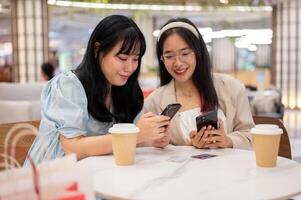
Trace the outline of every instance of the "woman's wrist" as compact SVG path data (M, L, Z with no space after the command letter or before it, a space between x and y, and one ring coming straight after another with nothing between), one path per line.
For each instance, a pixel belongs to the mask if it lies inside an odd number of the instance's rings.
M138 134L137 142L136 146L139 147L147 147L152 146L151 143L142 138L139 138L139 132Z
M233 148L233 142L231 138L227 136L226 135L227 148Z
M144 132L140 129L142 128L139 128L140 130L137 136L137 145L140 146L145 146L145 142L146 144L147 142L144 136Z

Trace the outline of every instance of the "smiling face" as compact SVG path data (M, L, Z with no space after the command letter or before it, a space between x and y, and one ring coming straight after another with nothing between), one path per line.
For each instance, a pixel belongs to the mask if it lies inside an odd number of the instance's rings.
M101 70L103 73L109 85L120 86L124 86L129 78L138 67L139 61L139 51L135 51L133 52L129 55L121 53L119 53L123 43L123 41L119 41L112 50L102 57L101 56L99 57L101 65Z
M184 40L184 39L177 34L178 33L174 33L169 36L168 36L164 42L163 47L163 52L162 59L166 68L166 69L175 80L175 81L184 83L184 82L192 80L191 79L196 67L196 58L194 52L188 45Z

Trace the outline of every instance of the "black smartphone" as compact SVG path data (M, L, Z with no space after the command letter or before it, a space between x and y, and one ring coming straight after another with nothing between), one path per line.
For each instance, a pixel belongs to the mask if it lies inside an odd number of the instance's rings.
M167 106L166 107L162 112L161 115L169 116L171 120L177 112L181 107L181 104L176 103L174 104L170 104Z
M196 118L197 131L199 131L202 127L211 125L212 126L216 129L218 128L217 123L217 111L215 108L214 110L204 113L201 115L197 117Z

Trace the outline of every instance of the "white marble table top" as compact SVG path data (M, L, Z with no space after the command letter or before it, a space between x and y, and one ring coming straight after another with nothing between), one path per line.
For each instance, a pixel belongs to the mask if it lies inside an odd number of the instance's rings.
M137 148L136 160L135 164L131 166L116 166L112 155L105 156L89 157L78 162L78 165L89 168L94 175L94 188L97 195L102 197L109 198L148 199L277 199L288 198L301 192L301 164L285 158L278 157L277 168L261 168L256 166L254 152L235 149L220 149L202 150L187 146L174 146L170 145L164 149L152 148ZM201 153L208 153L218 155L215 157L203 160L192 158L190 157Z

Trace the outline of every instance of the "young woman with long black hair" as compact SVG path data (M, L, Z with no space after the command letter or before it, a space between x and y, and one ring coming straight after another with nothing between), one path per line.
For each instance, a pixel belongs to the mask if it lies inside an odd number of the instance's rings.
M144 100L142 92L137 80L140 69L141 59L145 52L145 40L143 35L134 21L124 16L118 15L113 15L105 18L96 26L89 40L85 55L80 65L73 71L56 76L47 84L42 93L42 117L40 127L40 132L46 140L47 149L45 153L38 136L35 140L29 152L31 158L38 163L47 158L53 159L71 153L76 153L78 159L96 155L102 155L112 153L111 135L108 133L108 129L115 123L135 123L140 129L138 137L137 145L149 144L160 147L160 145L153 142L166 135L166 128L169 124L169 118L151 113L147 113L143 115L139 114L142 109ZM26 160L25 165L29 163Z
M157 141L162 147L170 143L177 145L192 145L198 148L239 148L248 149L252 148L252 142L249 131L254 125L247 98L244 85L230 76L219 74L213 74L210 62L210 58L204 41L196 26L190 20L183 18L176 18L168 21L161 29L158 37L157 46L157 55L159 66L159 74L161 83L161 87L156 90L146 99L144 107L145 112L161 113L164 108L169 104L174 103L180 103L182 106L179 112L171 121L169 134ZM216 109L218 113L218 122L219 126L216 130L211 126L201 128L198 133L196 130L196 117L203 113Z

